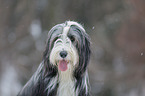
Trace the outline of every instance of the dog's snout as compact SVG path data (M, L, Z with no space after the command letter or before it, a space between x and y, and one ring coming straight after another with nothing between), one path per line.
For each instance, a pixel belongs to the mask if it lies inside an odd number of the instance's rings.
M64 58L67 56L67 51L61 51L60 54L61 57Z

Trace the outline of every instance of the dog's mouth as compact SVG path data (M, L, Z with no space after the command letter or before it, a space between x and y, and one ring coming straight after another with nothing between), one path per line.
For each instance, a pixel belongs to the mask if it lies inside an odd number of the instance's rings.
M59 60L58 65L58 69L61 71L66 71L68 68L68 61L63 59L64 60Z

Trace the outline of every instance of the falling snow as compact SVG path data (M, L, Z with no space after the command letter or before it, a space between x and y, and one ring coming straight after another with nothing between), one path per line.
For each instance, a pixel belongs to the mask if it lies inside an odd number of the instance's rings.
M141 55L142 56L145 54L142 52Z

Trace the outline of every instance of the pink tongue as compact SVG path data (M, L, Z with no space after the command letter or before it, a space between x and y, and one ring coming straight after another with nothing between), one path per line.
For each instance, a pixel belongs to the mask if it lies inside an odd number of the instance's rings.
M58 68L62 71L66 71L67 69L67 62L64 60L63 60L59 61L59 63Z

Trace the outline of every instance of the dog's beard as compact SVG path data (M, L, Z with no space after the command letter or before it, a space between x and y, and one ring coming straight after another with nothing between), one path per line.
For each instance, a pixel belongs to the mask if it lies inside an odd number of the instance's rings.
M76 49L71 42L71 41L67 36L66 39L62 40L63 39L59 39L54 42L54 45L52 49L50 55L50 59L49 57L51 64L53 64L55 66L57 66L58 70L61 71L72 71L76 65L78 61L78 53ZM60 55L60 51L61 53L62 51L66 51L67 52L67 56L64 58L63 59Z

